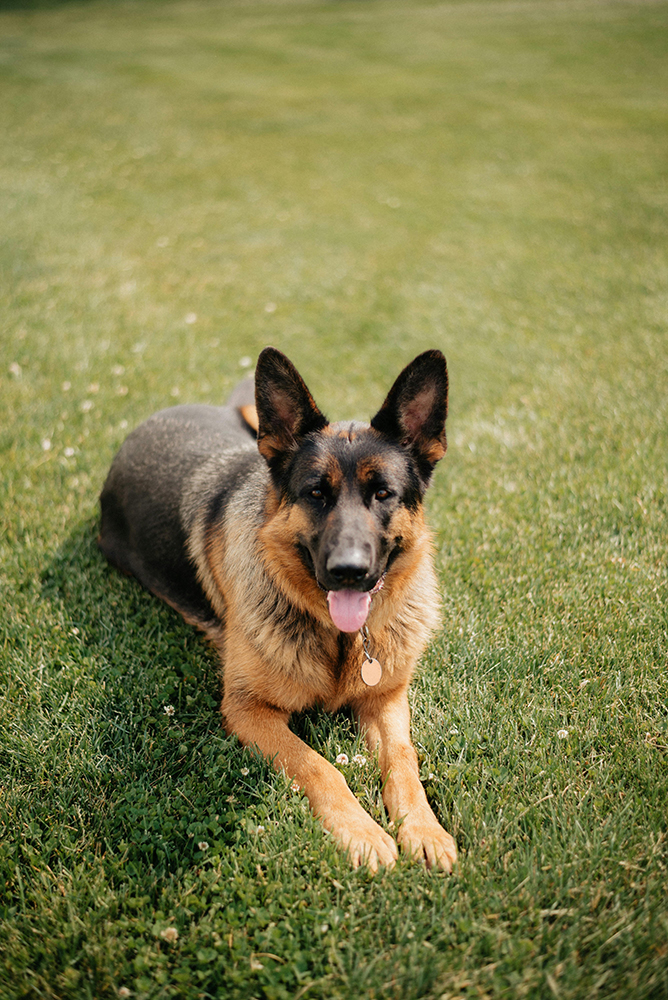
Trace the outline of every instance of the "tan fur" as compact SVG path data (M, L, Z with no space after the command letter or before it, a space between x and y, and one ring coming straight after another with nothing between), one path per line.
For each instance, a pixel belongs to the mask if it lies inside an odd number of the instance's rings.
M257 410L255 405L250 404L239 407L239 412L244 420L253 431L257 433L259 426L259 420Z
M226 728L301 785L313 810L355 865L393 865L397 856L396 840L367 814L349 790L341 773L289 730L289 715L315 706L331 711L351 705L380 764L384 802L400 846L410 855L449 872L456 858L455 843L434 817L421 784L416 753L411 743L407 690L414 668L439 620L439 599L430 536L420 507L432 465L444 455L448 372L441 352L426 351L402 371L370 426L355 422L328 424L290 361L271 347L258 358L254 409L249 400L250 380L235 389L233 407L182 407L156 414L129 436L110 469L102 494L101 549L119 568L132 573L207 634L219 652L224 669L224 693L221 709ZM340 606L364 580L372 598L365 625L370 654L383 666L379 684L368 688L360 672L366 656L360 633L338 631L319 581L330 588L334 619L347 625ZM257 432L257 444L238 417Z
M212 535L198 551L202 582L214 607L224 606L225 630L208 631L225 665L224 697L221 710L228 733L235 733L244 744L255 746L278 768L297 781L304 790L313 810L356 865L366 862L372 870L396 861L396 844L390 836L366 814L348 788L340 772L288 730L289 714L317 705L331 712L351 704L365 732L370 752L378 753L387 812L398 828L397 840L409 854L426 859L428 864L449 871L457 855L453 839L440 826L428 804L419 777L416 754L410 742L407 691L413 669L438 621L439 600L431 553L431 539L421 514L398 512L392 528L406 540L408 551L397 558L386 585L374 596L368 622L373 655L383 664L383 677L376 688L367 688L359 673L364 657L360 635L344 636L344 660L340 659L339 633L329 618L326 598L300 560L292 541L309 527L300 508L279 504L270 490L265 505L266 520L258 529L250 528L242 510L227 513L223 531ZM258 612L258 598L265 596L308 612L314 619L313 629L296 645L286 644L277 622L281 613L264 619Z

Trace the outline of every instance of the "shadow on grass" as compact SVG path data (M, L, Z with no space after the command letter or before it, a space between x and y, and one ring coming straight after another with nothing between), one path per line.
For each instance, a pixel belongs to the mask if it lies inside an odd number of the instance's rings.
M172 872L188 859L195 864L203 858L198 845L205 841L208 852L219 852L257 825L259 812L275 807L283 782L259 755L243 749L235 737L226 737L219 714L221 687L216 657L201 635L139 584L109 566L96 546L97 522L92 519L79 525L61 546L42 575L42 593L63 625L69 676L60 680L71 692L65 724L76 733L80 757L61 771L61 781L78 782L98 852L123 850L129 864ZM293 731L331 759L355 738L355 721L348 710L334 716L312 709L293 718Z
M200 637L173 612L137 584L109 567L96 547L97 524L91 520L80 525L60 548L42 575L42 594L63 624L65 651L55 666L70 694L61 724L76 734L78 757L62 768L60 781L78 782L97 851L123 852L128 863L165 871L202 859L200 844L206 842L208 852L219 851L237 839L239 829L254 809L269 775L267 763L242 749L237 740L225 736L218 711L220 688L215 660Z

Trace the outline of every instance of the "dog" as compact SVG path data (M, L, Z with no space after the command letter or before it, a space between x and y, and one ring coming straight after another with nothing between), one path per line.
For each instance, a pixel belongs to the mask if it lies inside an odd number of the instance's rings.
M241 384L226 406L184 405L159 411L129 435L114 460L102 491L99 547L112 564L131 575L205 633L219 652L224 669L222 711L226 731L260 753L302 787L312 810L356 866L393 866L398 856L396 840L368 815L348 787L341 772L289 730L289 716L316 705L333 712L346 705L353 709L382 773L384 802L401 849L431 867L449 871L456 859L456 843L437 821L420 783L417 756L410 740L407 689L415 666L439 620L439 602L430 535L423 516L423 499L435 465L445 455L448 378L445 357L435 349L421 354L401 372L371 423L327 421L292 362L269 346L259 356L254 379Z

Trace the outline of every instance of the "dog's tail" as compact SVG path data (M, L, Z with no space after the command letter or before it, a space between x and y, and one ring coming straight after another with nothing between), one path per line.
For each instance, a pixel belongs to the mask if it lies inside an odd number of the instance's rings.
M252 375L237 384L226 401L226 405L231 407L237 410L250 432L256 437L258 429L259 423L255 400L254 379Z

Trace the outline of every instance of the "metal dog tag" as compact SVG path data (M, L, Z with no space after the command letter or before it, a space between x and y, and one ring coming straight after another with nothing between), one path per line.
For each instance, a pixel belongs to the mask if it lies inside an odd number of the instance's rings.
M366 658L361 667L361 677L363 682L368 686L376 686L381 680L383 671L380 662L376 659L372 657L370 650L370 637L368 628L364 625L360 630L363 649Z
M380 682L382 675L382 667L378 660L373 659L366 659L362 665L361 670L361 677L364 683L370 687L375 686Z

